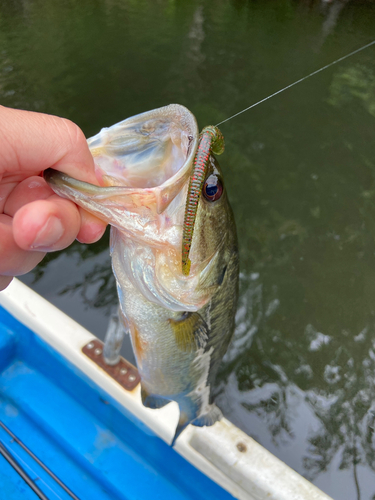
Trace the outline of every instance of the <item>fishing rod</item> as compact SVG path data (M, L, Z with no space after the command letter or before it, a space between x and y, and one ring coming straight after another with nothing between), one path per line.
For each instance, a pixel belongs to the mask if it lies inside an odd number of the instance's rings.
M336 60L326 65L319 69L314 71L308 75L292 83L270 95L253 104L246 108L238 112L226 119L216 124L216 127L236 117L245 112L266 101L290 88L317 74L334 65L366 49L375 44L375 39L373 41Z
M16 460L6 447L0 441L0 453L20 476L39 498L41 500L48 500L48 498L36 484L33 480L27 473L24 469Z
M0 420L0 425L18 445L22 447L34 460L37 464L43 468L52 479L74 500L80 500L57 476L34 454L12 431ZM0 441L0 453L34 491L42 500L48 499L35 484L28 474L14 458L1 440ZM38 491L38 492L34 489L34 485Z

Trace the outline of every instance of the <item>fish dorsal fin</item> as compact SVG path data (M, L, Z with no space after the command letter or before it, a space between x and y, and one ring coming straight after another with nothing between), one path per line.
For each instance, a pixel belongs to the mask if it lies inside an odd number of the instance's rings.
M200 427L213 425L215 422L220 420L223 416L221 410L214 404L210 404L209 408L208 412L207 412L191 422L192 425Z
M168 319L174 332L177 345L183 352L192 352L206 346L208 339L208 328L206 323L198 312L186 312L182 314L181 319Z
M186 427L190 424L201 427L206 426L210 426L221 419L223 416L221 410L214 404L207 405L204 410L203 414L197 417L200 406L201 403L197 400L190 397L184 397L178 400L180 415L178 423L176 428L175 435L172 442L173 447L178 437Z

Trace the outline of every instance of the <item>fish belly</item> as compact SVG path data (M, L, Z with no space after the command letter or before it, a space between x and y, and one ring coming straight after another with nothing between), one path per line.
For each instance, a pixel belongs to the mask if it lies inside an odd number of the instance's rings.
M176 395L188 392L194 388L200 375L198 369L194 366L195 352L184 352L177 345L174 332L169 321L174 312L151 302L141 293L124 270L123 261L123 245L115 245L112 251L112 263L117 282L121 310L129 326L132 344L142 382L142 386L149 394L155 394L174 399Z

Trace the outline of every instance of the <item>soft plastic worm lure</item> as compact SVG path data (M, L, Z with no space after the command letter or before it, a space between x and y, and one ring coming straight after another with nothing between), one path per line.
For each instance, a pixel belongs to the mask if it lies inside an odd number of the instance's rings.
M207 126L202 131L200 135L198 149L194 161L194 165L192 174L190 178L187 199L186 203L183 229L182 246L182 271L185 276L189 275L191 264L189 257L198 205L202 190L207 174L209 160L211 153L218 154L222 154L224 150L224 138L219 129L215 126Z

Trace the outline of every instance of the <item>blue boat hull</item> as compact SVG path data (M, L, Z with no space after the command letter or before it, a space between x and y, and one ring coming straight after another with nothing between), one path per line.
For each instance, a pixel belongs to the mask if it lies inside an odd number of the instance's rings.
M151 430L39 337L0 307L0 420L81 499L97 500L186 499L206 499L229 500L232 496L186 461ZM11 453L49 499L67 499L71 497L0 427L0 439ZM0 471L1 499L14 500L34 500L38 498L4 458L0 456Z

